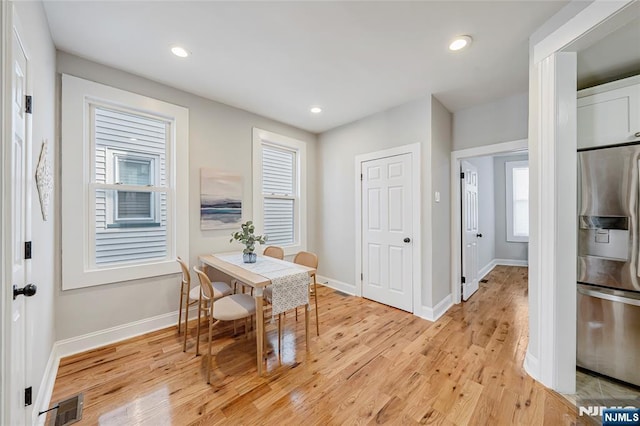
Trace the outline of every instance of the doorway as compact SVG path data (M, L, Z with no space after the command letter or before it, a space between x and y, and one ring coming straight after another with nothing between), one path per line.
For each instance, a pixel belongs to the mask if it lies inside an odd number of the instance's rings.
M413 144L357 156L355 165L356 173L356 271L357 295L413 313L421 301L420 236L420 144Z
M515 141L456 151L451 153L451 185L452 237L452 291L454 304L469 299L478 288L478 284L496 265L519 266L527 266L527 243L510 241L507 230L507 163L513 161L527 159L527 139ZM477 197L474 205L473 192Z

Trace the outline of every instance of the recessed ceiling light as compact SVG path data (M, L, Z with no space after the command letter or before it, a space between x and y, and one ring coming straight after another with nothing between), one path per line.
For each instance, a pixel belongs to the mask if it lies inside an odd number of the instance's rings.
M464 36L459 36L453 39L449 46L449 49L453 51L457 51L462 49L470 45L472 41L471 37L467 35L462 35Z
M190 54L190 52L180 46L175 46L171 48L171 52L175 55L179 57L184 58L188 57Z
M310 112L314 114L318 114L322 112L322 108L317 106L315 106L310 108Z

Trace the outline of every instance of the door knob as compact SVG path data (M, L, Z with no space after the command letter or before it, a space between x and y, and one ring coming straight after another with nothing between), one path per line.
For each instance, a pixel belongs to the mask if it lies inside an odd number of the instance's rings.
M482 238L483 235L480 233L479 233L475 235L477 236L475 237Z
M412 240L408 237L407 237L402 240L406 243L412 242L410 241Z
M18 288L15 284L13 287L13 299L15 300L18 295L23 295L26 297L30 297L36 294L37 290L37 286L33 284L29 284L22 288Z

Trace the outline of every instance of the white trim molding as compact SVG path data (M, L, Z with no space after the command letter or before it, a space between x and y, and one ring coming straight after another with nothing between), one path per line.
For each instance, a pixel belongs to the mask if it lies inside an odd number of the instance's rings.
M11 110L10 105L11 95L10 60L11 50L10 46L12 23L10 9L11 3L3 0L0 5L0 82L1 86L0 111L0 231L0 278L4 284L11 281L9 262L7 256L9 245L9 238L5 238L5 234L9 231L7 223L8 219L6 212L11 209L7 204L10 192L5 187L11 180L11 169L7 166L9 155L5 150L10 146L11 130ZM10 295L11 287L3 284L0 294L0 424L9 424L11 420L10 382L8 378L10 353L12 299Z
M317 275L316 279L318 284L328 287L341 292L349 295L356 296L356 287L352 284L329 278L325 276Z
M34 403L34 408L32 412L32 425L44 425L47 416L37 414L40 412L47 410L51 404L51 399L59 366L60 357L55 343L51 350L43 375L37 396Z
M413 284L413 313L420 309L423 290L422 281L422 256L421 252L423 227L420 220L422 212L421 202L422 198L421 165L421 143L415 143L355 156L355 171L354 175L355 189L355 218L356 246L354 278L356 296L362 296L362 288L363 284L361 279L362 267L362 208L361 204L362 196L362 184L361 177L362 163L367 161L405 154L412 154L412 190L413 210L412 215L413 239L413 260Z
M421 306L419 311L413 314L419 317L429 321L436 322L441 316L445 314L447 310L453 306L452 296L450 293L433 307Z
M450 235L451 233L451 292L453 304L457 304L461 302L461 279L462 273L461 269L462 255L462 237L460 225L461 223L461 203L460 166L462 160L475 157L506 153L516 153L528 150L528 139L523 139L508 142L499 143L455 151L451 152L451 185L450 189L451 195L451 204L450 208L452 217Z
M253 202L252 217L257 233L264 234L263 203L264 205L262 166L262 147L264 143L296 152L296 192L298 202L294 212L294 244L283 247L286 256L294 255L300 251L307 251L307 230L308 226L307 205L307 175L308 163L306 151L307 143L303 141L255 127L252 130L252 198Z

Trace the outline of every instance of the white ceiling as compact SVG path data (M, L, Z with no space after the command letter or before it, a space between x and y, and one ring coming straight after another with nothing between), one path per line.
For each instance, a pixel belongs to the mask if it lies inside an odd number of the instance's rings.
M321 132L416 98L433 93L451 112L526 91L528 86L528 37L568 1L323 2L292 2L80 1L61 1L45 0L44 4L54 42L59 49L190 92L314 132ZM475 41L469 50L454 53L446 48L452 36L469 33ZM169 46L181 44L193 53L188 59L178 59L170 53ZM311 115L310 105L321 105L325 111L319 115Z

